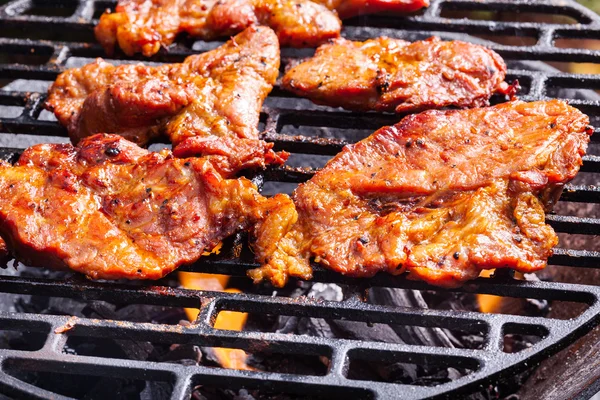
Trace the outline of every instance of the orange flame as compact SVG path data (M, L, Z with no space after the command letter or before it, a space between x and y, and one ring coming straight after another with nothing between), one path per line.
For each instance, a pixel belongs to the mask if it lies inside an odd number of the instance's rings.
M501 308L503 298L499 296L484 294L477 294L476 297L478 301L479 307L481 312L486 313L494 313L498 312ZM482 270L479 277L490 278L495 271L495 268L491 270Z
M240 291L236 289L225 289L228 283L230 277L226 275L196 273L184 272L179 272L179 279L182 286L187 289L196 290L206 290L233 293L239 293ZM213 348L214 353L220 365L225 368L243 370L255 370L246 364L247 355L244 351L239 349ZM234 312L228 311L221 311L216 318L214 325L214 329L241 331L246 323L247 317L247 313ZM190 321L195 321L199 313L199 309L187 308L185 310L187 316ZM218 253L221 246L219 245L211 252ZM204 253L206 255L211 253Z
M478 294L476 295L479 305L480 311L486 313L501 313L506 312L515 306L515 301L519 301L517 299L509 297L504 297L485 294ZM489 278L495 273L495 268L490 270L482 270L479 277ZM515 271L514 278L518 280L525 280L525 276L521 272Z

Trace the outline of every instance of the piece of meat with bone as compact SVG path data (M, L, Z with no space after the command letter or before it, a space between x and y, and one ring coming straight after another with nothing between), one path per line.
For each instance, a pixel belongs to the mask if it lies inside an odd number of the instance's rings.
M318 104L336 107L343 107L350 110L406 113L450 106L467 107L476 107L488 105L489 98L495 93L510 94L513 88L505 82L506 65L499 55L483 46L457 41L442 41L435 37L422 41L411 43L403 40L381 37L363 42L352 41L341 38L319 47L313 57L289 69L282 80L282 87L296 95L308 98Z
M230 137L256 140L258 147L258 126L261 106L277 78L280 60L277 38L272 30L266 27L250 27L217 49L188 57L183 63L151 67L140 64L114 66L100 59L84 67L71 69L61 74L50 89L46 105L67 128L74 145L83 138L98 133L116 133L142 146L158 137L165 135L176 146L192 136L203 142L207 137Z
M330 269L352 277L371 277L381 270L396 275L407 272L409 278L423 280L434 285L452 287L477 277L482 269L511 268L523 272L531 272L544 268L558 239L552 228L545 223L545 213L558 198L564 184L575 176L579 169L592 131L587 116L562 101L554 100L527 103L516 101L486 108L441 111L433 110L406 117L396 125L382 128L361 142L347 146L310 180L297 188L293 196L295 207L285 201L255 228L256 254L263 266L248 273L256 281L269 280L276 286L284 286L289 276L308 279L312 276L311 259Z
M176 158L167 150L157 153L147 151L117 135L99 134L81 141L77 147L67 144L44 144L33 146L25 151L14 167L4 162L0 167L0 233L16 258L28 265L76 270L94 279L159 279L181 265L195 262L205 250L210 250L227 236L250 227L284 196L276 196L270 199L261 196L253 183L244 178L230 179L238 167L255 163L254 146L246 147L243 139L229 138L225 140L237 142L237 146L229 146L237 153L231 156L219 155L201 158ZM227 167L227 159L238 158L239 164Z
M382 12L403 13L415 11L429 5L429 0L295 0L120 0L114 13L107 12L102 15L95 29L95 36L110 56L117 45L129 56L139 53L149 57L173 42L178 34L184 32L194 37L207 40L233 35L252 25L266 25L275 30L282 46L303 47L315 47L333 38L339 37L341 29L341 22L338 17L346 18L361 14Z

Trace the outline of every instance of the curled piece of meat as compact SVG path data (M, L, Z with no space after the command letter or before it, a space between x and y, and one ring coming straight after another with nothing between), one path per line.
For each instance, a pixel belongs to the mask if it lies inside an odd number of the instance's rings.
M588 117L560 100L525 103L516 101L486 108L445 111L429 111L406 117L396 125L382 128L361 142L347 146L310 180L297 188L291 201L283 202L255 230L257 256L263 266L248 273L256 282L265 279L278 286L284 285L290 276L307 279L312 276L311 259L327 268L352 277L370 277L382 270L395 275L407 272L409 278L423 280L431 284L450 287L477 277L482 269L512 268L522 272L531 272L544 268L558 239L552 228L546 224L544 211L550 209L560 193L564 184L575 176L581 166L589 138Z
M397 39L381 37L361 42L339 39L319 47L313 57L289 69L282 80L283 88L300 96L306 97L319 104L359 111L369 111L406 113L449 106L476 107L487 105L490 97L496 92L507 94L511 88L505 81L506 66L501 57L493 51L482 46L458 41L442 41L434 37L427 40L412 43Z
M16 258L28 265L76 270L94 279L159 279L183 264L192 263L226 237L238 231L247 229L263 218L268 209L276 206L280 196L269 199L262 197L251 182L244 178L227 178L236 172L236 165L226 165L229 157L213 156L201 158L176 158L167 150L157 153L150 152L116 135L100 134L82 140L77 147L66 144L45 144L33 146L25 151L15 166L0 164L0 233ZM243 139L227 139L239 142L238 164L253 163L263 155L244 151Z
M190 56L182 63L151 67L140 64L114 66L100 59L84 67L71 69L61 74L50 88L46 106L55 113L60 123L66 126L73 143L96 133L116 133L138 144L143 145L160 136L167 136L175 146L192 137L227 137L254 140L259 148L265 146L258 141L258 122L263 101L270 92L277 77L280 60L277 38L272 30L266 27L250 27L219 48L202 54Z

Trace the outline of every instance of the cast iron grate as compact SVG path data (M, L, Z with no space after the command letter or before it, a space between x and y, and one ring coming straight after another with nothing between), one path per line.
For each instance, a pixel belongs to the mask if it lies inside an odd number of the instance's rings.
M577 317L569 320L442 310L385 307L365 302L365 292L374 287L440 290L420 283L384 276L362 281L348 279L316 267L314 281L347 284L344 301L334 302L178 289L162 286L135 286L77 280L57 280L0 275L0 292L130 303L199 308L200 314L195 324L178 326L33 314L0 312L1 329L38 332L47 337L41 350L27 351L0 349L0 392L27 398L62 398L6 374L8 367L42 371L173 382L172 399L188 399L194 385L205 384L228 387L247 387L314 395L348 395L360 398L420 398L451 395L475 389L541 360L580 337L600 321L600 287L557 282L519 281L507 276L476 280L455 291L583 303L589 307ZM595 126L600 118L600 76L563 73L538 62L600 63L600 51L576 48L576 40L600 40L600 17L576 3L563 0L432 0L431 8L407 18L380 16L360 17L347 22L343 35L354 39L386 35L416 40L435 34L450 39L478 40L477 35L485 40L509 62L509 79L518 79L523 87L522 100L564 97L590 115ZM46 86L63 70L104 54L91 35L95 20L112 2L96 0L0 0L0 88L0 156L10 161L34 141L66 140L66 131L42 110ZM301 376L268 372L253 372L65 354L63 349L69 336L135 339L163 343L185 343L252 350L267 347L273 352L324 356L330 360L328 372L323 376ZM268 333L224 331L212 328L217 314L225 310L455 329L485 334L486 341L482 349L432 347ZM266 139L295 154L334 155L346 142L360 139L381 126L395 122L399 117L357 114L316 106L275 89L262 114ZM348 371L352 360L427 363L464 367L472 373L450 382L430 387L349 379ZM242 276L253 264L251 256L232 245L219 256L208 257L184 270ZM548 219L557 231L571 234L600 235L600 219L548 214ZM557 249L550 264L590 268L600 268L600 251ZM171 62L218 44L184 40L156 56L152 61ZM303 167L286 167L268 171L263 178L268 181L294 184L308 179L316 169ZM568 185L560 200L594 205L600 203L600 189L593 185ZM532 333L544 338L529 349L516 353L502 352L504 333ZM600 174L600 157L593 155L600 135L596 133L581 172ZM523 15L521 21L493 21L506 10ZM544 15L563 15L560 25L544 19ZM283 57L293 57L310 53L284 49ZM490 20L477 19L483 11Z

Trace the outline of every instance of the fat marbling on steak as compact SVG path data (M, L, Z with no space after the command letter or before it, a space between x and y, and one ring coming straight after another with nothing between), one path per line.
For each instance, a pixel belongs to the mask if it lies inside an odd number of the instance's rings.
M481 269L512 268L526 273L544 268L558 239L552 228L545 223L545 211L551 208L560 194L564 183L573 178L579 170L589 139L588 117L562 101L552 100L527 103L516 101L486 108L441 111L433 110L406 117L396 125L382 128L358 143L347 146L311 179L297 188L293 196L294 205L283 203L255 230L257 255L263 266L248 273L255 281L268 280L278 286L284 285L289 276L307 279L312 276L311 259L330 269L352 277L371 277L381 270L396 275L408 272L408 277L437 285L451 287L479 276Z

